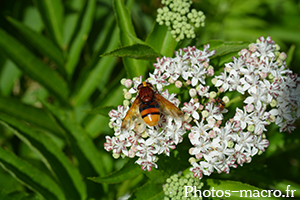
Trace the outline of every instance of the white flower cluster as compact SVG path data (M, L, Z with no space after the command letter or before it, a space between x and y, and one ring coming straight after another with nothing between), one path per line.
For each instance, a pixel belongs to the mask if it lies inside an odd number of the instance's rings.
M243 102L247 105L242 109L236 108L236 113L232 120L227 121L224 127L210 127L204 124L202 119L201 124L197 123L198 127L193 128L189 136L194 148L190 148L190 154L196 156L196 159L191 159L192 166L191 170L194 172L194 176L202 177L202 174L209 175L215 170L220 173L223 172L229 173L229 167L236 167L236 163L242 166L244 162L250 162L252 157L267 147L269 143L264 137L263 131L266 131L266 126L273 122L280 126L280 131L290 131L294 129L293 123L299 116L300 105L299 102L299 88L300 79L285 67L285 61L286 55L277 51L278 47L270 37L266 38L260 37L256 43L249 46L249 50L243 49L239 54L239 58L233 58L233 62L225 64L224 72L220 76L216 76L214 81L216 87L221 87L218 91L236 91L247 98ZM210 140L210 131L215 132ZM268 108L275 107L274 109Z
M233 62L225 64L224 72L212 79L216 87L222 87L218 90L222 92L231 91L236 91L247 98L243 101L246 105L241 109L236 107L236 113L234 117L225 123L225 127L211 126L207 119L207 125L204 118L200 123L196 121L197 127L193 127L189 136L190 140L194 147L190 149L190 154L196 157L189 160L193 166L190 170L194 172L194 176L202 177L202 174L209 175L215 170L219 173L224 172L229 173L231 167L237 167L236 163L242 166L246 162L250 162L252 157L258 153L264 151L269 144L268 140L264 138L263 131L266 131L266 126L273 122L280 126L280 131L292 131L294 128L293 124L299 116L300 105L299 100L300 96L299 89L300 80L297 75L293 75L291 71L286 68L285 63L286 54L278 52L278 47L270 37L266 38L260 37L256 43L249 45L249 49L244 49L240 51L239 58L233 58ZM219 115L217 119L215 114L214 118L218 120L223 118Z
M215 77L218 79L215 86L223 88L224 92L228 90L233 91L235 90L242 94L247 96L244 102L249 113L253 110L261 115L261 119L263 122L266 118L271 122L275 122L280 128L281 132L287 131L290 132L295 129L294 123L300 115L300 85L299 87L300 77L287 68L285 63L286 55L284 52L280 53L279 48L271 38L272 37L260 37L255 44L249 45L249 50L245 49L241 50L238 58L233 57L233 62L225 64L224 73L220 76ZM252 124L255 128L254 133L259 134L265 130L264 125L259 121L252 119L256 115L254 114L248 116L248 125ZM267 113L265 111L267 106L274 108ZM238 113L243 113L239 109Z
M158 158L155 156L163 153L169 156L170 150L175 149L177 144L183 141L183 136L186 132L186 129L190 128L189 124L176 122L171 116L166 116L162 115L157 128L147 126L145 130L141 134L140 131L145 129L143 127L137 126L128 131L121 131L120 127L125 116L129 108L130 101L132 102L136 99L131 95L137 92L137 87L142 82L141 78L134 78L133 80L127 79L122 80L121 82L127 89L123 90L125 99L122 106L118 106L118 110L112 110L109 112L110 120L110 127L114 129L115 132L113 137L106 136L106 142L103 147L108 151L113 151L113 155L116 159L120 156L127 156L131 158L137 156L138 160L135 162L143 167L141 169L150 171L152 166L157 167L156 162ZM157 59L158 63L154 64L155 70L153 74L150 74L149 82L155 86L162 96L177 106L180 104L179 99L175 98L176 94L169 94L167 89L163 91L163 87L171 84L180 85L181 81L177 80L182 74L189 84L196 85L199 82L205 84L203 77L207 76L207 74L213 75L212 67L208 65L209 57L213 55L215 51L211 52L208 51L209 45L207 45L202 52L194 47L184 48L175 53L177 57L173 58L167 58ZM185 106L182 111L190 112L190 106ZM202 86L199 91L202 89L204 95L206 87ZM192 81L188 81L189 77Z
M182 96L181 109L185 115L185 122L179 125L169 116L162 115L157 128L147 127L145 131L140 134L139 127L129 131L120 131L121 123L129 108L130 100L133 101L132 94L137 92L137 86L141 83L141 79L123 80L122 84L129 88L124 90L124 106L118 106L118 110L113 110L108 114L111 118L110 126L115 130L114 137L106 137L105 149L113 152L114 157L125 156L132 157L138 156L136 163L141 165L142 169L150 171L152 166L156 167L157 155L164 153L168 156L171 149L175 149L176 145L182 141L185 133L189 131L188 137L192 145L188 153L192 156L189 160L194 177L202 178L204 174L208 176L215 171L229 173L231 167L236 167L246 162L250 162L253 156L264 151L269 144L263 132L266 131L266 126L273 122L280 126L280 131L290 131L294 129L293 124L300 114L300 79L285 67L285 53L278 53L278 48L269 36L265 39L261 37L258 42L249 46L249 50L241 50L239 58L233 58L233 62L225 64L224 72L212 79L216 87L210 87L206 84L207 78L214 76L214 69L209 63L211 57L216 51L209 51L209 45L204 46L204 50L199 50L195 47L187 47L175 52L175 58L157 58L157 63L154 64L155 69L153 74L149 74L148 82L152 83L163 96L177 106L181 104L174 94L169 95L165 87L172 84L189 92L190 98L186 100ZM235 116L225 122L224 116L228 111L224 106L234 103L236 99L244 98L245 105L242 109L236 108ZM223 93L232 91L243 96L231 100Z
M185 37L190 38L195 38L195 33L194 29L199 27L203 27L204 25L205 16L202 11L198 11L193 8L190 13L190 7L193 1L189 0L162 0L162 4L167 5L157 10L158 14L157 15L156 21L161 25L165 24L167 26L171 29L171 33L176 40L177 41L183 40Z

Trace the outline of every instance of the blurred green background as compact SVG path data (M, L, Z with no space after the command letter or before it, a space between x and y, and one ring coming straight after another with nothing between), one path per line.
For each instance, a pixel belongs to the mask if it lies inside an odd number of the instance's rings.
M59 118L52 113L52 118L42 109L44 101L56 106L70 119L87 133L92 140L99 152L105 173L109 173L121 167L125 161L111 159L111 154L104 151L103 146L105 136L114 133L108 128L109 117L102 115L89 114L90 109L98 107L116 106L122 103L123 96L120 81L123 77L129 78L121 59L116 57L99 57L99 55L109 52L121 46L120 37L111 0L31 0L0 0L0 116L11 116L41 131L55 142L60 149L69 159L74 159L67 141L63 137L61 127L50 119ZM255 42L260 36L270 36L281 47L281 51L287 52L289 68L299 74L300 70L300 2L295 0L194 0L192 7L203 12L206 16L205 27L197 29L197 37L193 40L184 40L179 43L177 47L205 44L212 40ZM265 188L269 180L258 185L255 176L256 172L261 170L273 180L278 179L294 181L299 183L300 174L299 129L290 134L285 133L277 134L275 129L270 131L270 147L264 156L253 160L254 164L238 168L236 172L224 177L254 184ZM125 5L130 9L133 24L137 37L144 41L152 29L155 22L156 10L163 5L157 0L128 0ZM5 126L0 125L0 145L44 172L49 173L38 154L10 129ZM0 173L0 189L10 192L17 191L32 193L1 168ZM122 184L117 184L114 189L118 188L118 194L108 194L113 190L103 186L103 196L111 198L122 195L131 187L143 183L142 177L138 177L135 184L126 187ZM145 72L153 70L152 63L157 62L153 59L146 62L142 62ZM88 196L95 198L100 198L101 194L90 192ZM103 109L103 113L107 113L108 109ZM214 178L221 178L217 174Z

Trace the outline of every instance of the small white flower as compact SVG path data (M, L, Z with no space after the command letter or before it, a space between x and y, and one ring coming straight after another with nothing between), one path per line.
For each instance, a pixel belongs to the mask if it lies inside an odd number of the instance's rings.
M198 109L200 104L198 102L196 103L195 104L193 99L191 99L189 103L185 102L184 104L184 108L183 106L182 111L188 114L188 115L192 115L193 117L194 118L198 120L199 118L199 113L197 112L197 108Z
M273 53L275 49L275 45L274 41L271 40L271 37L267 37L266 40L264 37L260 37L259 39L259 43L256 43L257 49L252 56L261 57L262 60L263 59L266 57L272 58L275 57L274 53Z
M146 170L150 172L152 168L153 167L157 168L157 164L154 162L143 159L140 159L135 162L143 167L140 167L144 170Z
M250 133L252 132L240 132L240 134L237 140L237 144L235 146L235 150L241 152L242 152L246 155L250 153L251 155L250 151L251 153L251 148L254 144L254 136Z
M153 84L154 85L156 85L158 91L162 91L162 88L165 86L169 85L168 81L167 80L168 76L165 72L163 75L160 71L158 74L153 74L155 75L150 74L148 75L152 78L149 82Z
M222 87L224 90L224 92L228 90L230 85L229 83L229 79L228 81L227 76L226 70L225 68L223 74L222 72L220 76L216 76L217 80L218 79L215 85L217 87L223 86Z
M208 113L207 120L211 118L213 118L217 120L222 120L223 118L223 116L221 112L220 114L220 110L218 106L217 106L212 102L209 103L208 102L205 108Z
M244 129L246 128L247 124L253 124L253 122L252 117L253 113L248 114L246 111L246 109L244 106L244 111L238 108L236 108L236 115L235 113L234 119L235 121L239 121L240 123L241 128Z
M192 69L191 75L192 77L192 81L191 79L192 86L196 86L198 82L203 83L201 84L205 84L206 70L202 65L194 65Z
M194 162L192 164L193 167L190 168L190 171L193 172L193 176L197 178L201 179L203 175L203 171L201 169L200 165L198 163Z

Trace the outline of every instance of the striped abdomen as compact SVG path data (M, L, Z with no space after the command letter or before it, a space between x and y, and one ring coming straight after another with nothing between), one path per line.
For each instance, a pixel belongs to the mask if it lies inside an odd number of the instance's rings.
M160 118L160 113L159 104L155 101L151 101L153 102L145 103L140 104L139 109L141 116L145 123L149 125L149 126L153 126L157 125L158 122Z

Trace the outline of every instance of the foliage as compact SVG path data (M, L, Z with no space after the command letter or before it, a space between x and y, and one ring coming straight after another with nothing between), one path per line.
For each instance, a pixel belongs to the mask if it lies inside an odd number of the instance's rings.
M217 52L211 61L217 71L234 55L251 41L261 36L270 36L281 46L281 50L287 52L288 67L299 74L300 47L300 5L298 1L268 0L226 0L194 1L192 7L203 12L206 16L206 26L195 30L196 38L176 41L166 26L160 26L155 22L156 10L162 6L159 1L85 0L26 0L1 1L0 32L0 144L4 148L0 148L0 199L115 199L129 193L133 194L131 199L161 199L163 195L163 185L168 177L189 168L187 148L191 145L184 141L169 157L161 156L158 162L160 167L149 172L142 171L138 165L124 159L115 160L104 149L105 135L113 134L109 126L108 110L122 103L123 97L120 81L123 77L132 78L142 75L146 77L154 69L152 65L158 56L172 56L175 50L188 46L202 46L209 43ZM239 188L258 188L263 189L276 188L284 191L287 184L293 186L299 196L299 141L299 129L290 134L276 132L277 127L271 127L268 133L270 144L265 154L254 159L252 163L236 169L227 175L215 174L204 180L204 188L220 188L226 190L239 190Z

